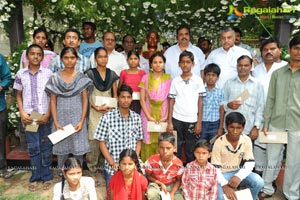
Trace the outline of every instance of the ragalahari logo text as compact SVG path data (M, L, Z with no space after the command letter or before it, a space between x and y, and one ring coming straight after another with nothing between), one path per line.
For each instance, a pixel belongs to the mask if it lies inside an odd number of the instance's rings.
M231 6L230 4L229 9L227 20L229 21L237 19L238 17L242 17L243 15L244 14L237 9L237 8L232 5Z

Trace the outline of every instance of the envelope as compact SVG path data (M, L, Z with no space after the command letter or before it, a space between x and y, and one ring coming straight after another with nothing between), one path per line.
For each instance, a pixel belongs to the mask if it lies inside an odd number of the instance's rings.
M240 101L241 105L242 104L250 97L250 93L249 93L248 89L245 89L238 97L233 100Z
M70 136L76 132L74 126L73 128L72 124L69 124L62 128L65 130L58 130L53 133L49 135L48 136L48 137L52 143L53 144L55 144Z
M116 98L107 97L97 96L96 97L95 104L96 106L100 106L104 104L105 104L109 107L117 107L117 102Z
M156 122L148 121L147 126L147 131L150 132L165 132L167 127L167 123L166 122L162 122L158 124L154 123Z
M165 193L164 191L160 191L161 200L171 200L171 198L169 192Z
M250 189L248 187L247 189L239 190L235 192L236 195L238 200L253 200ZM229 200L226 196L226 194L224 194L224 198L225 200Z
M34 121L30 124L26 125L25 130L26 131L33 132L37 132L39 126L36 122L36 121L41 119L43 116L44 115L36 112L32 112L30 116L30 118Z
M262 132L259 132L259 142L262 143L270 143L287 144L288 142L288 133L286 132L267 132L267 136L264 136L266 135Z
M140 92L133 92L132 97L133 100L140 100Z

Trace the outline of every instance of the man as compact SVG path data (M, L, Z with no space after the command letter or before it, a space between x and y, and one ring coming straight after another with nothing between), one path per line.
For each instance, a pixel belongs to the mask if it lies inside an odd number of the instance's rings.
M300 118L299 114L300 106L300 84L300 35L293 37L290 42L288 51L290 55L290 60L289 64L279 69L272 74L269 86L267 101L264 116L264 126L263 130L266 135L268 131L274 132L283 131L287 131L288 136L288 140L286 156L286 164L284 178L283 191L286 198L290 200L299 200L300 196L299 192L300 182L299 176L297 176L300 172L300 154L298 153L300 149L300 124L299 126ZM274 191L271 182L273 181L274 171L275 171L274 166L277 165L279 156L282 149L283 144L267 144L267 167L263 174L263 178L265 179L266 183L260 196L261 199L273 196Z
M95 139L99 140L99 146L102 153L105 159L105 172L106 186L108 186L111 176L118 170L119 162L119 155L121 151L127 148L134 149L139 156L143 137L141 119L139 115L133 111L129 109L130 105L132 101L132 90L129 86L123 85L118 89L118 103L119 107L116 108L103 115L99 123L94 136Z
M7 171L6 160L6 150L5 152L6 146L5 147L6 142L7 122L7 112L5 96L5 90L9 88L8 87L11 81L11 74L10 69L3 55L1 53L0 56L0 177L9 178L10 178L12 174L11 173Z
M224 86L224 108L227 115L232 112L239 112L243 114L246 119L246 124L245 124L243 133L250 137L252 141L256 140L258 136L258 131L262 122L263 116L264 103L263 90L263 86L256 80L252 77L250 73L252 68L252 59L248 56L244 55L239 57L237 61L237 66L238 76L234 78L227 81ZM248 90L250 96L242 103L240 99L237 99L243 91Z
M225 121L227 132L226 134L219 137L216 141L213 148L212 152L212 156L211 163L217 168L218 178L218 200L224 200L224 193L228 199L237 200L235 192L238 186L245 186L249 187L252 195L252 199L254 200L258 197L259 192L263 186L263 179L258 175L252 172L254 165L254 159L252 149L252 145L251 141L249 137L243 134L243 130L245 126L246 120L242 114L238 112L230 112L226 117Z
M107 50L108 56L108 60L107 67L116 72L117 75L120 76L120 72L124 69L127 69L128 67L126 60L123 55L115 50L116 42L116 38L113 32L105 32L102 38L103 40L103 45L106 50ZM92 54L90 59L92 64L92 68L96 67L97 65L94 58L94 54Z
M221 67L221 72L218 83L217 85L222 88L225 82L229 79L233 78L237 76L237 58L238 58L243 55L247 55L251 58L250 52L245 49L234 45L235 39L235 33L233 29L229 27L222 29L220 36L221 38L221 44L222 46L212 51L208 57L206 61L206 65L212 63L214 63Z
M261 48L263 62L255 67L255 68L252 72L253 76L263 85L264 89L264 103L266 103L267 96L268 92L269 84L271 77L272 73L278 69L288 64L286 63L288 62L280 60L281 50L279 46L279 42L271 38L263 42ZM255 169L257 173L262 174L262 172L266 167L266 144L260 144L256 139L254 146L254 153L256 156ZM278 174L281 166L282 154L281 155L278 164L276 168L277 169L274 175L273 180L276 180Z
M200 47L199 47L205 55L205 59L207 59L207 58L211 52L212 44L210 41L211 40L205 39L203 39L200 43Z
M128 34L127 34L123 37L122 42L124 49L125 50L121 52L124 56L127 61L127 58L128 52L134 50L136 44L136 40L135 39L132 35ZM149 72L149 64L148 60L146 60L140 53L139 57L140 59L139 63L139 67L147 72Z
M96 30L96 25L92 22L85 22L82 24L82 28L84 39L84 40L80 45L79 49L79 53L89 58L96 48L101 47L103 46L101 42L95 38Z
M72 29L67 29L64 34L64 36L63 45L66 47L70 47L74 48L78 52L78 51L80 44L80 34L78 30L71 28ZM75 67L75 70L83 73L91 67L90 61L89 58L86 57L78 53L78 57ZM58 72L56 71L60 70L64 69L64 66L60 58L60 56L57 56L51 60L49 67L53 72Z
M204 65L205 57L201 50L190 42L190 31L189 27L185 25L181 25L177 30L177 37L178 43L168 48L164 55L166 57L166 61L165 68L166 73L170 74L172 79L182 74L182 71L180 67L178 62L179 60L179 55L186 50L192 52L194 56L194 61L195 65L192 69L192 73L197 74L195 75L201 76L201 70L205 69L204 68Z

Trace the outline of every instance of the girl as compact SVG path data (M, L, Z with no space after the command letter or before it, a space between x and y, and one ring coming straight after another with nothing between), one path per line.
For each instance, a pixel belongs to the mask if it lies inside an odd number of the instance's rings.
M128 52L127 61L130 68L127 70L122 70L120 74L120 79L118 87L119 87L123 84L130 86L132 88L133 92L140 92L139 88L138 86L143 76L146 74L145 71L141 70L138 69L139 63L139 56L138 52L134 51L130 51ZM133 100L131 104L130 109L131 109L139 114L140 114L141 108L141 106L139 100Z
M48 42L48 36L45 29L41 28L39 28L35 30L33 34L33 43L38 45L44 49L44 55L41 65L44 68L48 68L49 65L52 58L56 57L56 53L52 51L48 50L46 50L46 46ZM25 50L22 55L21 58L20 68L24 68L28 67L29 62L26 56L26 50Z
M152 155L157 153L158 139L159 133L151 133L147 132L147 122L150 121L156 122L158 123L167 121L168 114L168 103L167 98L169 91L171 83L171 79L169 74L164 74L164 66L166 60L162 53L158 52L152 55L149 60L151 67L154 71L143 77L139 85L140 89L140 103L142 108L141 115L143 128L144 140L143 146L141 152L141 157L144 162Z
M81 164L79 160L73 157L69 157L64 163L62 170L63 171L62 182L56 184L53 191L54 193L53 200L66 200L64 199L76 200L80 199L81 200L97 200L97 196L95 188L93 179L89 177L82 177L82 168Z
M88 108L88 90L92 88L93 85L91 80L83 74L74 70L78 56L77 51L71 47L67 47L62 50L60 57L65 67L64 70L54 74L49 80L46 86L46 92L51 96L51 112L53 120L52 131L53 132L59 129L63 129L64 126L71 124L75 127L76 132L69 137L59 142L53 146L53 154L57 155L58 163L58 167L61 169L64 160L68 158L68 154L72 153L77 158L82 162L84 154L90 151L87 136L86 116Z
M120 171L113 175L110 181L108 191L108 199L115 200L146 200L145 193L147 189L147 180L142 174L139 163L137 155L135 151L131 149L125 149L120 153L120 157L119 161Z
M108 60L108 54L106 48L100 47L95 50L94 54L97 65L96 68L89 69L86 73L89 78L93 81L94 85L90 103L91 106L89 116L88 132L88 136L91 152L86 154L87 167L88 165L90 175L95 178L100 154L99 141L94 139L94 134L100 119L104 113L105 113L112 109L105 105L97 106L95 105L96 97L97 96L113 97L116 98L117 96L117 81L119 78L115 72L106 67ZM95 179L95 185L97 186L101 183Z

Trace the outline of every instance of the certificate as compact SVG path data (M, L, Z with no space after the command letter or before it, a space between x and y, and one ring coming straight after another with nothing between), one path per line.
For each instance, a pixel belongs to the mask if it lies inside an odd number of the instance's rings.
M53 133L49 135L48 136L48 137L52 143L53 144L55 144L59 142L68 137L76 132L76 131L72 125L73 124L70 124L62 128L65 130L58 130Z
M154 122L150 121L148 121L147 126L147 131L150 132L165 132L167 127L167 123L165 122L161 122L158 124Z
M245 89L238 97L233 100L241 102L239 103L242 104L250 97L250 93L249 93L248 89Z
M262 143L270 143L287 144L288 142L288 136L287 132L267 132L267 135L266 135L262 132L260 132L259 135L259 142Z
M235 193L237 197L237 200L253 200L251 192L249 188L246 189L242 190L239 190L235 192ZM224 194L224 199L227 200L228 200L228 197L227 199L226 194Z
M133 92L132 97L133 100L140 100L140 92Z
M30 124L26 125L25 130L31 132L37 132L39 125L35 122L39 120L43 117L43 114L38 113L36 112L32 112L30 116L30 118L34 121Z
M96 97L95 105L98 106L100 106L104 104L109 107L117 107L117 102L116 98L107 97L97 96Z

